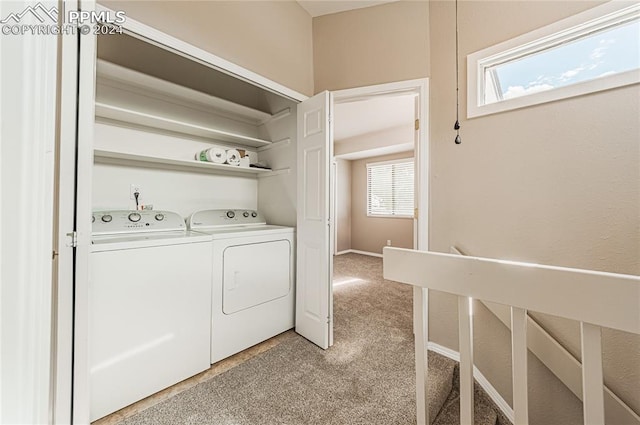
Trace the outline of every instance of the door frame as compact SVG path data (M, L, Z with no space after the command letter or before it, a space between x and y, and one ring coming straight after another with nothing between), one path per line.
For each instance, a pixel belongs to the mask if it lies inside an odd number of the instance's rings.
M345 103L374 98L413 94L417 96L418 115L420 124L417 133L417 140L414 147L415 152L414 156L415 160L414 166L415 174L415 206L417 210L414 214L414 249L423 250L428 250L429 235L428 230L428 210L430 193L429 188L429 124L428 120L429 112L429 78L400 81L333 91L334 104Z

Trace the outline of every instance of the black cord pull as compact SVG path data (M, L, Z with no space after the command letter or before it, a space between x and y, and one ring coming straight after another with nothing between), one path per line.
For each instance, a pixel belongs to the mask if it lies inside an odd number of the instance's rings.
M462 141L460 136L459 131L461 127L459 121L459 51L458 28L458 0L455 0L455 27L456 35L455 40L456 48L455 52L456 84L456 120L454 125L454 129L456 132L456 136L454 142L459 145Z

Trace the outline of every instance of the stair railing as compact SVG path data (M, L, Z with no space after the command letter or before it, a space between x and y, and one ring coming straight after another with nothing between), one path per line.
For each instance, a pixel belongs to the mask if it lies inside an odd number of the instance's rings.
M604 401L602 359L601 326L640 335L640 277L634 276L447 254L386 247L383 251L385 279L412 285L422 292L422 311L415 312L414 331L416 335L416 380L418 425L430 423L426 397L427 368L423 363L426 358L428 304L426 294L429 289L458 295L460 368L460 412L461 424L474 424L473 375L473 315L471 309L473 298L511 306L512 367L514 424L519 425L528 424L527 341L527 311L529 310L579 321L581 328L583 413L585 425L604 425Z

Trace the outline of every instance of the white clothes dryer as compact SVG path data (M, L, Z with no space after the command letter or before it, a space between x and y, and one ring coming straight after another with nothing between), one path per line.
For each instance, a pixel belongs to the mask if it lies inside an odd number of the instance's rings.
M176 213L164 211L103 211L93 213L93 242L90 256L89 311L90 420L95 420L113 412L198 373L210 367L211 261L212 249L210 236L187 231L184 219Z
M211 364L221 360L294 327L295 304L294 263L294 231L292 227L268 225L259 213L249 210L204 210L193 213L187 222L192 231L203 232L211 236L213 245L212 284Z

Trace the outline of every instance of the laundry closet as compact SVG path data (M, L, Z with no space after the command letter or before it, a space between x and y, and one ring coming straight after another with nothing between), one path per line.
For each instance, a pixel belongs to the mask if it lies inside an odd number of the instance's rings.
M92 240L89 257L88 304L88 376L90 420L96 420L204 370L212 364L295 326L295 229L297 222L297 143L297 102L150 42L125 34L98 35L95 74L95 119L93 123L93 165L91 170Z

